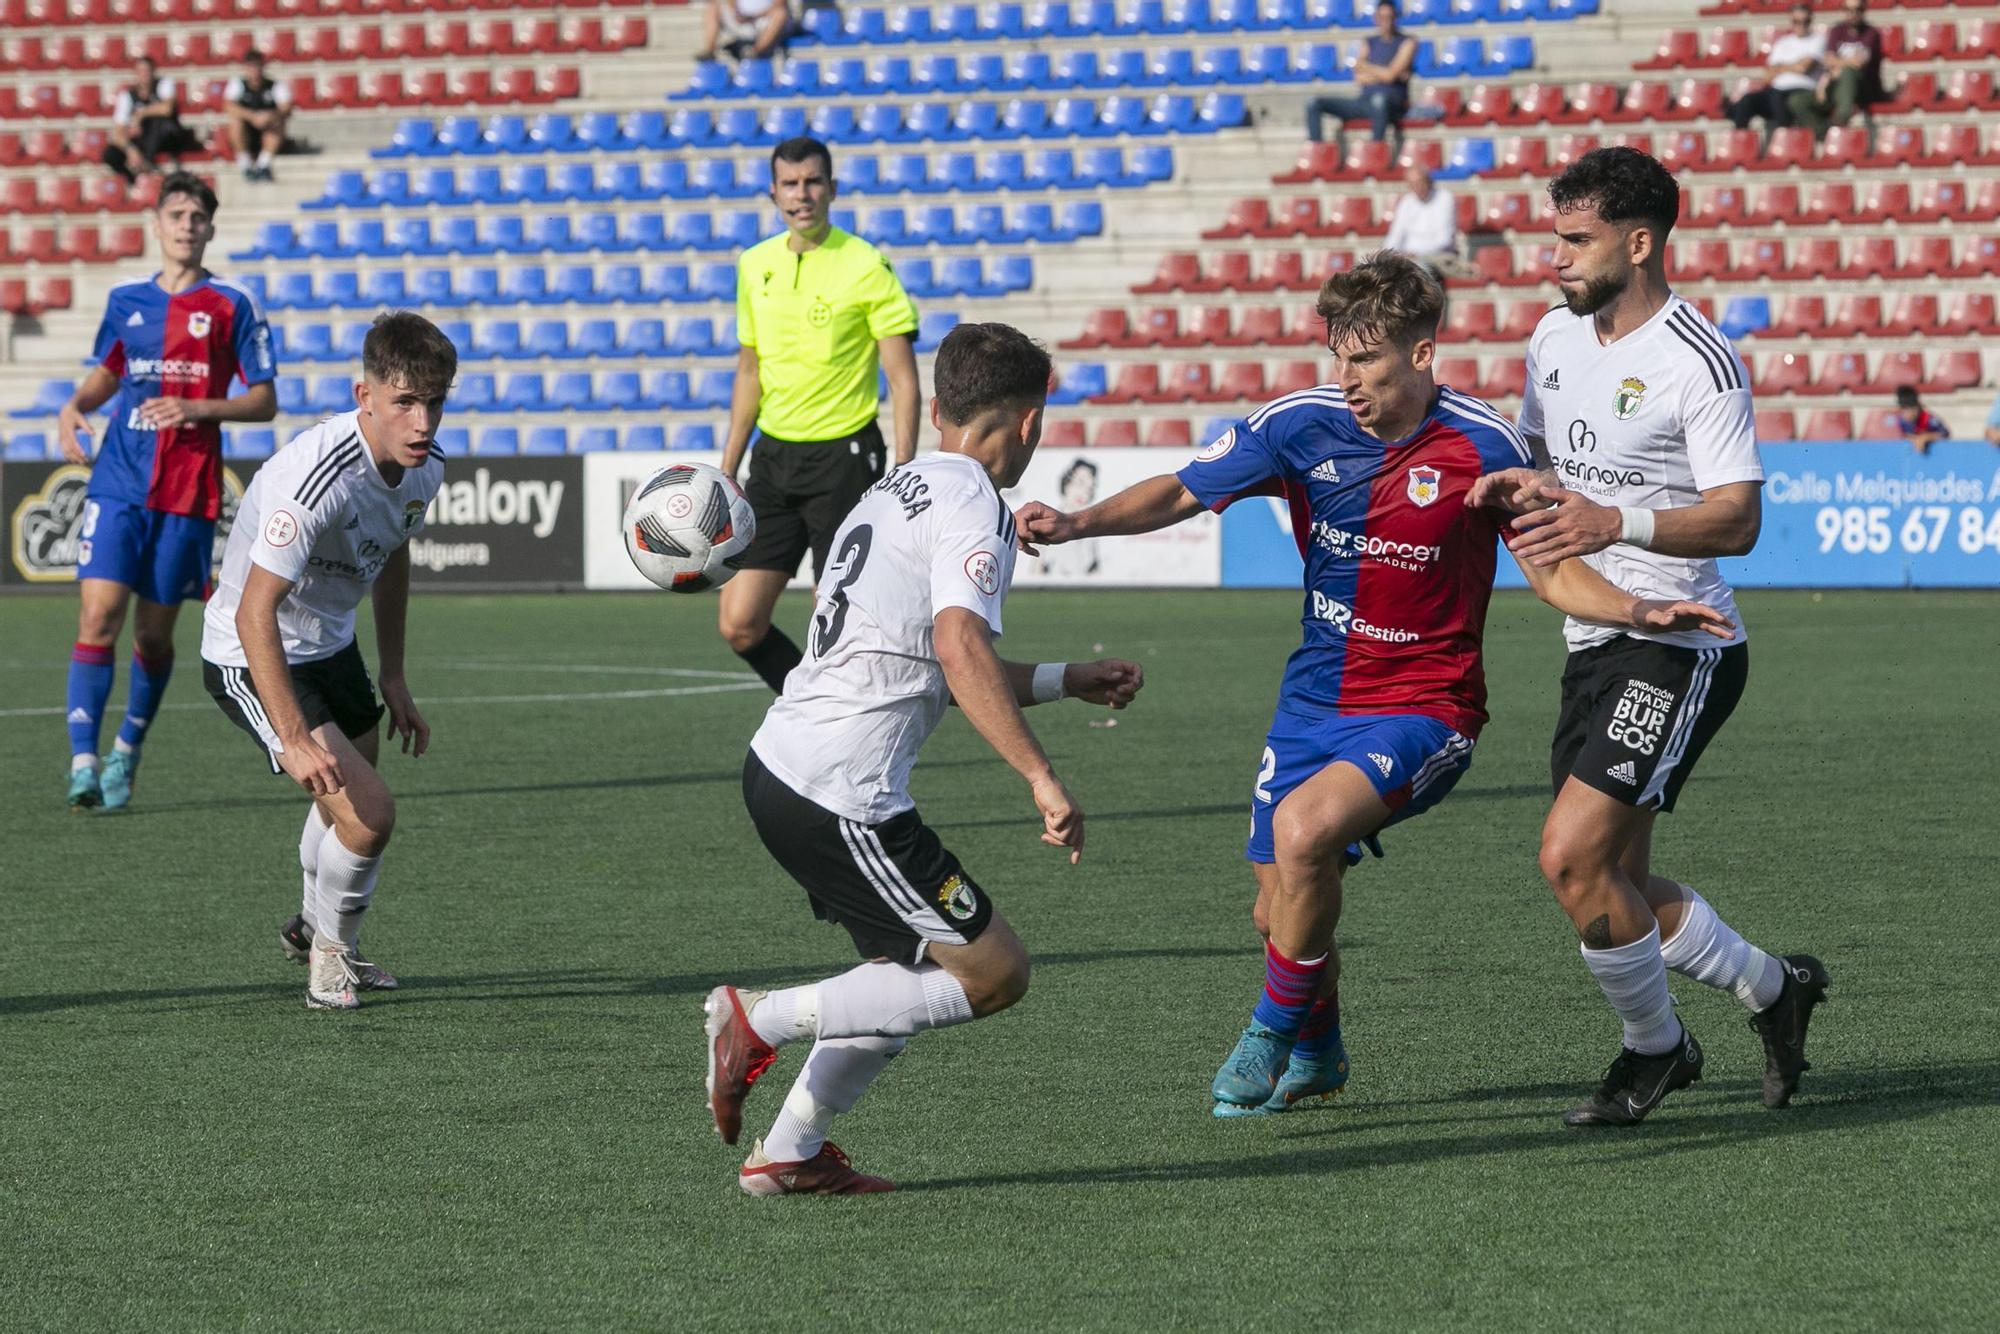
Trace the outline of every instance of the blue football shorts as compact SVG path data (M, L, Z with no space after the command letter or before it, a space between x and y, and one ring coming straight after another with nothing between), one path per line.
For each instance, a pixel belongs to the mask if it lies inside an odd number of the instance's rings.
M146 600L165 605L207 598L210 588L215 528L214 521L149 509L141 504L112 499L89 498L86 503L78 550L78 579L103 579L126 586Z
M1275 861L1272 822L1275 809L1289 793L1335 762L1346 761L1365 774L1391 812L1386 828L1436 806L1470 767L1474 742L1441 721L1415 714L1368 715L1306 719L1280 712L1274 717L1253 789L1252 828L1245 856L1254 863L1270 864Z

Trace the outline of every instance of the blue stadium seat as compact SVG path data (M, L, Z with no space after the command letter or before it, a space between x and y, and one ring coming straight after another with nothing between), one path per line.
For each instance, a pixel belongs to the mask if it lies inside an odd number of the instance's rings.
M1728 301L1717 327L1728 339L1735 340L1768 328L1772 322L1772 307L1768 297L1734 297Z
M617 446L617 432L614 427L583 427L570 437L570 452L578 454L616 450Z
M385 169L368 174L368 201L391 206L410 203L408 171L400 169Z
M786 62L780 72L775 91L787 96L810 99L818 96L821 92L822 77L820 62L808 59L794 59Z
M714 451L717 447L712 425L688 423L677 426L670 446L672 450L700 451Z
M596 112L585 115L577 127L576 140L580 148L606 152L622 152L635 146L616 112Z
M889 42L886 12L878 8L844 10L842 27L849 40L858 44L869 46L878 46Z
M453 290L452 271L446 268L428 268L419 270L412 275L411 290L412 297L418 304L448 308L458 308L465 304L464 297Z
M905 133L919 140L937 140L951 137L954 129L951 105L941 101L920 102L911 107L905 119Z
M451 206L461 202L458 194L456 173L450 166L426 168L413 179L411 190L411 205L416 206Z
M413 256L429 257L447 253L448 248L440 246L432 237L430 220L425 217L405 217L393 218L388 244L390 252Z
M655 318L639 318L631 321L618 345L620 355L632 357L648 358L664 355L666 348L665 321Z
M586 371L564 371L555 376L545 404L545 410L582 412L590 410L594 403L591 374Z
M511 115L496 115L488 123L483 137L491 152L503 154L538 151L530 141L527 123L522 117Z
M891 103L871 102L862 108L857 120L856 134L859 140L889 143L905 143L914 141L919 137L903 125L901 106Z
M382 257L392 253L386 236L385 219L378 217L365 217L350 221L344 231L342 245L344 254L356 256Z
M461 202L472 204L492 204L506 202L508 197L501 168L493 165L479 165L471 168L460 183Z
M733 163L726 159L708 158L693 163L690 173L690 188L697 195L733 196L736 185L736 173Z
M1533 38L1529 35L1509 35L1498 38L1490 52L1483 72L1487 74L1503 74L1533 68L1535 61Z
M839 172L839 183L843 193L864 194L884 190L881 172L881 159L871 155L863 155L845 160Z
M728 96L731 90L732 75L730 70L718 62L710 61L696 64L688 87L671 95L673 100L700 100Z
M712 319L700 317L686 317L677 322L667 350L670 355L689 356L708 356L717 350Z
M569 326L567 320L542 320L532 323L521 343L522 351L526 357L544 357L562 359L570 355L569 340Z
M609 297L600 298L595 289L595 271L589 264L563 266L555 271L548 286L548 301L553 304L568 302L588 305L609 303Z
M472 354L480 358L520 359L526 355L521 327L518 322L511 320L496 320L487 322L476 330Z
M507 271L503 276L501 297L504 301L531 304L546 304L551 300L548 291L546 270L538 266L525 266Z
M500 271L493 268L482 267L471 269L459 270L454 280L454 291L460 300L460 304L498 304L502 303Z
M303 207L310 209L324 209L359 205L366 198L367 184L365 174L359 171L339 170L329 175L325 189L320 198L306 202Z
M310 411L307 383L302 376L280 374L275 381L279 409L282 414L292 416L307 416ZM37 409L18 409L9 415L20 417L37 415Z
M501 411L541 411L545 406L545 386L540 372L516 372L508 374L500 384L494 403L495 409Z
M1164 144L1141 144L1134 147L1132 169L1138 184L1151 183L1170 179L1173 174L1172 148Z
M276 451L276 432L270 428L232 427L225 431L223 441L223 454L225 459L236 461L249 461L269 458Z
M458 351L461 358L469 357L473 342L472 324L468 321L453 319L436 322L440 330Z
M1028 179L1030 184L1038 187L1063 189L1075 187L1078 183L1074 151L1068 149L1037 150L1030 158Z
M704 264L698 274L693 275L691 287L695 299L734 302L736 293L736 272L734 263Z
M741 97L761 98L770 95L775 89L775 69L772 61L768 59L746 59L739 62L732 81L732 89L735 95Z
M1146 110L1143 129L1126 129L1128 133L1141 133L1147 130L1157 133L1163 130L1179 133L1187 133L1195 130L1199 120L1199 105L1193 98L1179 95L1160 94Z
M723 409L729 408L733 390L734 374L733 370L704 370L695 386L691 406L698 408Z
M437 431L434 441L439 452L449 458L463 457L470 452L469 432L465 428L447 427Z
M1072 49L1061 53L1055 61L1052 76L1056 86L1067 88L1096 88L1109 86L1103 82L1104 76L1099 64L1098 52Z
M1101 235L1104 230L1105 217L1103 202L1096 200L1067 201L1063 206L1062 217L1060 225L1062 239L1068 240Z
M557 194L551 189L546 166L539 163L516 164L506 170L504 178L506 191L510 200L517 202L554 202Z
M926 297L938 294L939 290L933 271L932 261L927 257L917 256L899 262L897 273L906 291L914 297Z
M1103 394L1108 390L1108 376L1103 363L1075 363L1059 369L1057 388L1049 394L1049 403L1057 405L1072 405Z
M685 264L655 264L647 267L644 278L643 295L648 301L684 301L690 299L691 285L689 270Z
M641 170L642 190L640 198L659 199L663 198L684 199L697 197L698 193L690 181L689 162L679 159L654 159L644 163Z
M854 108L848 104L830 104L818 107L812 114L809 125L810 132L816 137L829 144L855 142L860 138L857 128Z
M74 380L62 379L45 380L39 387L35 398L28 406L12 410L9 415L17 419L26 419L58 413L75 393L76 384Z
M921 314L915 347L919 353L934 352L946 334L959 323L959 316L954 312L931 312Z
M967 213L963 231L959 234L968 242L1002 242L1020 239L1009 227L1004 206L997 204L973 205Z
M285 272L277 275L264 301L270 308L305 310L325 309L326 305L317 298L313 288L312 274L305 272Z
M1446 161L1434 174L1440 180L1466 179L1493 170L1496 164L1496 148L1492 139L1462 139L1457 142Z
M604 200L639 201L660 197L648 189L643 172L643 163L628 158L601 164L601 174L597 189L598 196Z
M706 213L681 213L673 217L667 238L671 248L702 250L716 249L713 232L713 216Z
M513 427L486 427L481 429L470 451L474 456L513 456L519 452L519 432Z
M716 121L715 138L720 142L737 146L760 145L772 142L763 129L759 113L756 107L733 107L722 110Z
M350 269L325 273L315 289L315 299L325 308L359 309L370 303L362 295L358 273Z
M451 151L438 145L437 126L428 118L399 120L388 145L372 149L369 156L379 159L413 156L432 156Z
M669 121L668 133L677 147L705 147L714 146L719 142L716 132L715 117L707 109L695 108L676 111Z
M589 319L579 323L571 333L566 352L551 355L562 355L572 359L595 357L609 358L618 354L618 335L615 321L608 319Z
M900 6L889 12L887 28L890 39L906 42L927 42L933 39L932 13L929 9L910 6Z
M1204 51L1197 64L1196 71L1201 83L1243 84L1260 81L1246 71L1241 47L1223 47Z
M745 249L761 240L765 234L762 214L752 211L738 211L722 216L717 222L715 234L720 248L736 252ZM853 219L851 213L847 213L844 229L852 231ZM836 225L841 225L839 220L844 210L834 210Z
M808 129L808 111L801 105L780 105L772 108L765 115L761 128L761 136L765 142L776 143L805 134Z
M913 77L916 91L928 95L946 95L958 92L962 86L956 57L949 55L930 55L919 58L915 66Z
M576 253L586 249L572 234L570 214L562 212L541 213L533 218L527 233L530 250L557 254Z
M606 254L627 252L633 247L618 234L619 218L617 214L606 212L582 214L579 229L574 237L578 252L593 251Z
M654 371L647 379L642 407L653 409L684 409L692 406L692 392L688 372L674 370Z
M1021 152L1003 150L988 153L978 162L977 179L980 187L987 190L1000 189L1018 190L1027 188L1029 184L1025 156Z
M945 142L1002 138L1008 137L1011 132L1004 127L1002 104L990 101L963 101L954 109L948 131L940 137Z
M1072 133L1071 129L1052 125L1050 104L1040 100L1016 98L1009 101L1003 111L999 133L991 137L1009 137L1063 138ZM1074 99L1063 99L1058 108L1074 103Z
M48 438L39 432L13 435L7 442L3 456L6 462L41 462L48 458ZM225 458L230 456L225 445Z
M279 351L280 359L288 361L304 361L331 360L334 355L333 331L330 325L322 323L293 323L274 327L274 333L283 331L282 347Z
M599 277L596 293L597 304L636 303L646 299L644 280L640 266L621 264L607 267Z
M1060 115L1062 108L1058 108L1058 122L1074 134L1095 137L1105 137L1118 134L1143 135L1154 129L1149 123L1149 102L1137 96L1119 95L1105 99L1101 111L1090 112L1087 104L1077 108L1068 119ZM1189 115L1192 116L1192 102L1185 98L1169 98L1162 94L1159 103L1178 101L1189 103Z
M590 407L599 411L621 411L639 407L645 401L640 373L635 371L616 371L600 374Z
M525 456L542 456L561 455L569 452L569 438L566 428L559 426L539 426L531 429L520 445L520 453Z
M1050 56L1044 52L1023 52L1008 57L1006 67L1006 81L1011 88L1026 90L1047 90L1053 86L1053 71Z
M1123 150L1114 146L1085 149L1077 169L1076 180L1083 185L1122 188L1144 184L1143 178L1128 173Z
M479 254L519 254L528 253L535 249L526 236L526 219L518 214L488 214L480 219Z
M550 193L558 199L569 201L594 201L600 198L598 193L594 166L590 162L570 161L558 165L550 183Z
M251 247L231 253L232 259L291 258L299 254L296 236L291 223L282 221L261 223Z
M932 36L933 41L975 41L981 38L978 7L970 4L959 4L952 6L941 13L933 15Z
M992 275L988 284L994 295L1030 290L1033 285L1033 260L1027 255L1003 255L995 258Z
M622 449L633 452L657 452L666 450L665 427L648 424L629 427L623 434Z
M408 304L408 296L405 271L398 269L380 269L369 272L360 293L361 305L392 309L398 309Z
M438 130L437 141L440 148L453 155L475 155L493 152L484 135L484 125L477 117L455 116L447 119Z
M370 323L351 323L340 326L336 334L334 351L336 360L358 362L362 354Z
M908 225L904 208L899 207L885 207L871 210L858 227L858 233L878 246L894 246L902 244L908 236Z
M344 375L327 375L314 378L308 405L309 411L323 415L332 415L345 411L354 406L353 391L353 379Z

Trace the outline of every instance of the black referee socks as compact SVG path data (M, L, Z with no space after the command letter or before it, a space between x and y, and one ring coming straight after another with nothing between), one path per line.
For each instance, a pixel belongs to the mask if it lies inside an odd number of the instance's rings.
M749 649L738 651L738 656L747 664L776 692L781 693L788 673L802 661L802 654L799 648L785 633L773 626L757 644Z

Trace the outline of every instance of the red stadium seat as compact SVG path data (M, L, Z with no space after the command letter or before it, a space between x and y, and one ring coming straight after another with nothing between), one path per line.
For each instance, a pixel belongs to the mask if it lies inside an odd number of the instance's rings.
M1191 252L1169 252L1162 256L1153 278L1131 289L1137 294L1152 294L1176 291L1202 290L1197 285L1202 281L1200 259Z
M1725 240L1701 240L1682 246L1676 245L1670 259L1670 268L1676 279L1689 282L1727 279L1734 271L1734 263L1729 242Z
M1480 383L1480 396L1488 398L1519 397L1524 392L1526 369L1524 359L1516 354L1486 361L1486 373Z
M1852 280L1860 280L1892 272L1897 266L1896 244L1893 237L1864 237L1851 242L1847 249L1844 263L1831 275ZM1797 274L1801 279L1827 275L1825 270L1805 270Z
M1192 448L1192 424L1185 418L1161 418L1148 423L1143 444L1148 447L1187 450Z
M1512 138L1502 141L1497 157L1497 165L1501 173L1537 177L1545 176L1550 170L1548 144L1541 136Z
M2000 237L1990 234L1974 237L1951 271L1947 276L1965 278L2000 276Z
M1890 270L1873 270L1897 278L1916 278L1947 275L1955 266L1953 251L1953 238L1949 235L1918 236L1909 244L1900 263Z
M1149 307L1143 314L1135 332L1141 341L1140 345L1155 347L1182 347L1190 345L1180 330L1178 306Z
M1811 370L1809 359L1804 353L1787 353L1766 354L1757 360L1753 376L1753 384L1757 393L1774 396L1810 392Z
M1082 421L1072 418L1045 422L1041 445L1061 449L1071 449L1082 448L1086 442Z
M1449 342L1480 342L1498 339L1497 314L1494 304L1488 300L1453 303L1449 320L1442 337Z
M1616 119L1624 92L1618 85L1596 81L1574 84L1568 91L1567 106L1562 115L1543 121L1524 123L1587 124L1593 122L1607 122Z
M1279 345L1287 341L1282 308L1275 306L1258 306L1244 309L1227 341L1216 341L1217 346L1246 346Z
M1273 369L1268 390L1269 396L1274 399L1300 390L1314 387L1322 382L1317 363L1306 360L1280 363Z
M1073 350L1135 346L1138 342L1131 329L1127 311L1121 308L1101 308L1093 311L1086 317L1083 328L1077 336L1059 343L1058 348L1065 350Z
M1738 28L1717 28L1710 31L1702 42L1698 57L1689 64L1697 68L1713 68L1762 63L1756 58L1749 30Z
M69 309L73 301L73 289L72 280L66 277L43 277L31 285L30 303L39 311Z
M1202 238L1208 240L1233 239L1249 236L1271 236L1277 234L1273 228L1270 201L1264 198L1245 198L1234 201L1227 210L1221 224L1202 233Z
M1792 167L1804 168L1814 164L1816 141L1811 131L1802 127L1792 126L1778 129L1772 132L1763 156L1762 169L1771 170Z
M1761 443L1790 442L1799 438L1793 412L1785 410L1757 409L1754 414L1756 439Z
M1129 419L1100 420L1096 425L1091 443L1096 447L1132 447L1138 444L1139 436L1137 423Z
M1793 392L1820 395L1838 393L1849 395L1874 392L1866 354L1859 352L1842 352L1828 356L1808 384L1800 387Z
M1691 225L1701 228L1744 225L1750 221L1749 190L1734 184L1701 190L1689 220Z
M1252 273L1252 257L1247 251L1229 251L1218 254L1204 270L1199 283L1189 285L1186 291L1213 292L1225 290L1257 290Z
M0 313L30 316L40 312L30 304L27 280L18 278L0 278Z
M1875 149L1864 160L1866 165L1876 168L1896 168L1930 164L1932 160L1926 149L1924 130L1916 124L1891 127L1886 134L1878 135ZM1976 127L1973 138L1976 144Z
M1990 19L1981 19L1972 24L1960 49L1960 55L1965 58L1981 58L1989 60L2000 60L2000 20Z
M1758 279L1767 281L1782 277L1791 271L1783 238L1767 237L1753 242L1741 261L1733 276L1742 279Z
M1498 126L1519 123L1515 118L1515 107L1512 90L1509 85L1474 84L1466 91L1456 115L1451 118L1452 123L1475 127Z
M1877 293L1847 295L1840 297L1823 331L1825 337L1842 337L1872 336L1881 331L1884 321L1881 298Z
M1269 254L1266 262L1255 278L1238 290L1260 292L1283 291L1317 291L1321 284L1319 280L1308 275L1305 269L1305 255L1296 251L1283 251Z
M1217 401L1211 365L1205 361L1175 363L1163 380L1161 391L1167 401L1204 403Z
M1332 179L1343 163L1341 146L1335 142L1308 143L1292 169L1273 178L1275 184L1298 184Z
M1820 150L1822 167L1829 168L1844 166L1860 167L1867 162L1869 154L1869 131L1863 126L1848 125L1830 128L1822 141Z
M1925 388L1930 387L1927 382L1923 354L1914 350L1887 353L1878 364L1870 381L1870 387L1874 392L1891 393L1903 385Z
M1974 216L1965 183L1958 179L1934 180L1925 184L1920 194L1903 216L1912 220L1928 222L1948 221L1971 221Z
M1551 307L1550 303L1542 300L1512 300L1501 310L1497 337L1504 341L1522 342L1530 336Z
M1984 69L1958 69L1950 72L1941 88L1941 94L1947 110L1989 109L2000 104L2000 97L1996 97L1993 71Z
M1669 31L1662 38L1654 54L1643 61L1636 63L1635 68L1645 70L1657 70L1694 67L1701 63L1700 39L1695 31Z
M489 104L496 101L491 72L482 68L453 70L448 81L449 95L453 101L463 104Z
M1158 403L1167 401L1168 395L1162 386L1159 365L1151 362L1133 362L1119 366L1115 378L1107 391L1091 401L1118 404L1143 403Z
M1894 39L1885 36L1884 53L1889 59L1912 63L1955 59L1960 55L1956 22L1952 20L1924 20L1903 27L1900 48L1892 53L1888 49ZM1886 32L1893 35L1897 30L1892 27Z
M1599 138L1592 134L1565 134L1548 149L1549 166L1558 171L1571 165L1580 157L1599 146Z
M1794 222L1801 216L1802 208L1797 185L1789 182L1781 182L1759 188L1749 196L1750 204L1748 221L1756 225L1767 225L1777 222Z
M1787 276L1800 281L1810 281L1845 276L1841 244L1837 237L1812 237L1800 242L1795 253Z
M1516 280L1514 253L1510 246L1494 245L1475 250L1471 255L1477 275L1486 282L1504 285L1513 285Z
M1674 173L1705 170L1709 151L1707 134L1697 131L1687 131L1672 134L1659 155L1660 162Z
M1437 382L1458 389L1462 392L1476 395L1480 393L1480 372L1478 359L1471 357L1439 358L1434 364L1434 372Z
M1222 374L1218 382L1214 401L1236 402L1240 401L1261 402L1268 397L1265 368L1261 361L1238 361L1225 363Z
M82 263L99 263L113 258L104 249L99 231L96 226L73 226L65 229L61 249L74 261Z
M1723 88L1719 82L1706 79L1690 79L1682 82L1674 100L1674 119L1699 120L1721 119L1724 102Z
M1797 436L1765 437L1761 424L1758 429L1758 440L1800 439L1810 441L1847 441L1853 438L1851 416L1846 408L1834 409L1816 409L1806 416L1803 428ZM1764 415L1760 411L1758 415L1760 422Z
M1978 349L1962 349L1932 354L1931 371L1925 385L1933 392L1942 393L1979 387L1984 381L1982 355Z
M1274 235L1291 236L1322 237L1337 234L1334 229L1329 228L1321 216L1321 203L1317 196L1304 196L1286 200L1278 216L1273 219Z
M1521 231L1541 229L1542 222L1535 201L1525 192L1511 192L1493 197L1482 219L1482 225L1489 230L1496 231L1512 230Z
M1185 331L1186 345L1198 347L1229 346L1233 344L1230 309L1225 306L1202 306L1192 310Z
M1976 165L1993 165L2000 162L2000 153L1982 146L1979 127L1976 123L1941 127L1933 137L1934 148L1925 160L1926 165L1961 168Z
M1853 216L1856 208L1853 183L1846 181L1821 181L1814 184L1806 200L1804 212L1799 221L1818 224L1834 222L1844 222Z
M1507 123L1512 125L1535 126L1576 123L1584 118L1570 104L1569 95L1561 85L1536 83L1516 89L1512 114Z
M142 256L146 250L146 234L144 228L133 226L122 226L110 231L107 251L112 257L128 259Z
M1386 220L1377 221L1372 198L1358 193L1331 200L1326 217L1326 230L1317 235L1363 235L1380 234L1386 231Z
M1937 333L1953 336L1976 335L1984 336L2000 335L2000 314L1996 314L1996 299L1992 292L1961 293L1951 299L1951 305L1944 311Z
M1880 325L1879 333L1902 337L1936 335L1942 322L1937 295L1922 293L1906 293L1897 298L1893 308Z
M1673 114L1675 103L1672 89L1667 83L1636 81L1627 86L1614 117L1606 117L1622 123L1654 122L1682 118Z

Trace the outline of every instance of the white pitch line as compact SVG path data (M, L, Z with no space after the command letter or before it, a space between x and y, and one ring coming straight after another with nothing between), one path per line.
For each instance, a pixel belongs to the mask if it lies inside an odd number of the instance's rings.
M420 696L418 702L420 708L442 705L471 704L561 703L681 697L766 689L761 680L753 679L712 685L597 692L524 694L462 697L442 697ZM63 716L67 710L62 707L0 709L0 718ZM162 705L163 711L195 711L213 709L214 703L183 702Z
M454 670L528 672L622 675L645 675L749 682L761 680L754 673L705 669L690 669L654 666L590 665L543 663L524 663L501 660L446 660L434 665Z

